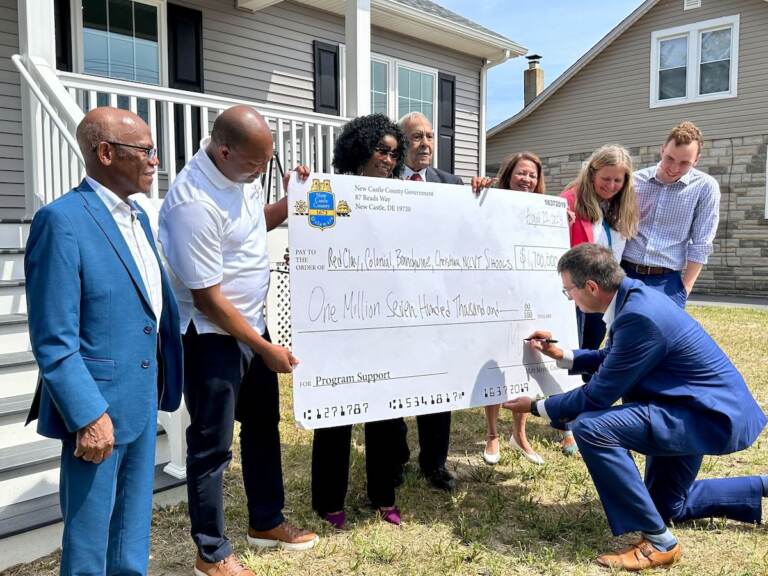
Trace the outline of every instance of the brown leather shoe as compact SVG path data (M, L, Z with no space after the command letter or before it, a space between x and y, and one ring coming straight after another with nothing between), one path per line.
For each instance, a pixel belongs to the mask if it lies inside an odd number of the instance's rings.
M679 543L673 548L666 552L658 551L648 540L642 539L637 543L616 553L600 555L596 560L597 564L608 568L632 571L638 571L656 567L671 566L680 560L681 554L681 547Z
M258 548L281 548L288 551L300 551L312 548L319 540L319 536L313 532L299 528L291 524L287 520L271 530L261 531L256 531L250 527L248 528L247 539L249 545Z
M195 576L255 576L254 572L244 567L235 554L230 554L227 558L215 563L211 563L205 562L198 554L194 568L194 572Z

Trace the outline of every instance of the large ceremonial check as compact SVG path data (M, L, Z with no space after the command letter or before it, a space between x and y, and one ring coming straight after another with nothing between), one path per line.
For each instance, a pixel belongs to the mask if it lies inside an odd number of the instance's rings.
M491 188L477 198L467 186L322 174L313 174L304 183L292 178L289 189L289 223L292 350L300 362L293 372L295 418L301 427L316 428L494 404L519 396L549 395L581 385L581 380L556 367L555 362L532 350L523 339L535 329L551 330L563 348L578 348L574 305L561 293L562 284L556 269L558 258L570 247L565 201L560 198Z

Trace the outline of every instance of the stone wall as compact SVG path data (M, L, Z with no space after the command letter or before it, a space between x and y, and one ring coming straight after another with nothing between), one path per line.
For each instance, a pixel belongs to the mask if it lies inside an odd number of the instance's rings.
M721 192L720 221L712 255L703 270L695 287L695 293L703 294L768 297L768 222L765 218L766 200L766 150L768 143L768 134L706 141L697 167L715 177L719 181ZM583 161L589 157L591 150L562 156L542 158L548 194L559 194L577 175ZM636 168L651 166L659 161L660 144L629 148ZM489 167L488 174L495 174L497 167Z

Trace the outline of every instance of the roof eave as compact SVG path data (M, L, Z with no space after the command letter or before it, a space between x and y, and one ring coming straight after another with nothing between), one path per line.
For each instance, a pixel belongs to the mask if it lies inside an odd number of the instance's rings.
M451 32L460 36L465 39L481 43L487 50L478 50L475 55L483 57L493 62L524 55L528 52L527 48L513 41L493 35L460 23L449 20L433 14L426 13L410 6L391 0L371 0L371 7L379 11L412 21L416 20L436 29L447 32Z

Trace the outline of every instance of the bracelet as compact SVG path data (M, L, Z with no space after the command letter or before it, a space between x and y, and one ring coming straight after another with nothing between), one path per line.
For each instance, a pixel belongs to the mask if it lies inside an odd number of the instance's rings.
M538 400L536 399L532 401L531 406L531 410L530 412L533 416L540 417L540 415L537 404Z

